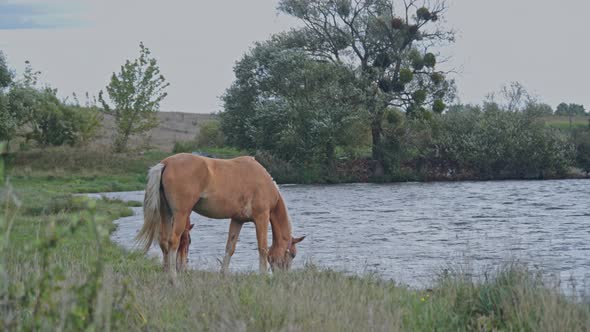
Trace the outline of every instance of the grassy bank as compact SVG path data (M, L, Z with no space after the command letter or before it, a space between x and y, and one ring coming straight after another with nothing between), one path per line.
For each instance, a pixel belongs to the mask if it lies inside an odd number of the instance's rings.
M44 150L34 150L7 155L7 167L15 184L24 181L39 181L39 185L51 190L62 190L81 193L87 192L142 190L144 186L148 168L173 153L156 151L122 154L113 154L110 150L94 149L76 149L64 147L57 147ZM260 152L253 154L259 162L265 166L277 183L320 184L366 182L446 181L498 180L515 179L539 179L538 173L527 176L482 177L472 174L441 174L415 169L415 165L401 165L391 174L376 176L370 171L374 166L367 156L359 156L354 158L339 156L330 169L324 165L313 163L298 165L280 160L266 153ZM229 148L185 149L190 152L196 150L204 154L220 158L232 158L247 154L247 152ZM571 169L569 173L559 176L545 174L543 179L572 178L582 178L587 177L582 171Z
M555 115L551 116L547 116L542 118L546 125L549 127L566 130L570 130L570 118L567 116L560 116ZM571 120L571 128L573 129L578 128L582 128L590 126L590 116L573 116Z
M521 266L508 266L487 275L487 279L476 281L460 273L441 275L430 289L414 290L370 276L353 277L311 266L303 270L269 276L253 274L235 274L223 277L217 273L193 271L181 275L178 288L170 286L157 261L136 253L126 252L111 242L108 235L114 228L112 220L131 213L125 202L109 200L92 201L71 195L84 190L103 191L112 189L112 181L118 177L133 189L143 186L136 174L111 173L113 161L99 160L80 168L80 161L62 163L63 172L53 176L45 161L27 171L13 167L21 162L14 159L10 170L16 175L11 187L3 187L0 221L0 325L6 330L143 330L330 331L382 330L387 331L459 331L466 330L581 331L590 329L590 304L585 299L568 299L555 287L545 283L540 276ZM150 163L161 156L143 155L133 157L121 167L145 172L143 162Z

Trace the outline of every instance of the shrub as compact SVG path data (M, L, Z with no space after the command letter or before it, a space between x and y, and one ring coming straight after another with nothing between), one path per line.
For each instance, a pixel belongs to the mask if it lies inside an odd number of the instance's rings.
M524 113L507 112L497 109L482 111L478 108L465 107L440 115L435 115L430 118L407 118L388 125L385 131L386 141L386 165L390 171L397 172L405 165L414 168L417 173L427 178L449 177L455 178L499 179L504 178L541 178L565 175L572 162L574 153L573 146L561 132L547 127L535 117Z
M217 120L214 120L207 122L201 126L198 134L196 138L196 145L199 147L222 147L224 143L224 138L223 133L221 130L220 122Z
M586 173L586 177L590 172L590 128L586 128L577 130L574 134L574 141L576 152L576 165Z

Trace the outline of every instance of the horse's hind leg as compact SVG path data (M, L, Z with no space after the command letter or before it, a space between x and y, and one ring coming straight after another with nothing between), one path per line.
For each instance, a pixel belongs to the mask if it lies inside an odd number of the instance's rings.
M161 218L161 224L159 238L159 244L162 251L163 257L163 267L164 271L168 271L169 267L169 240L172 229L171 218L166 212L162 211Z
M173 283L175 282L177 271L177 253L179 246L180 242L180 238L185 230L185 226L187 218L189 218L191 209L187 211L175 211L173 217L173 221L171 226L171 230L168 243L168 261L169 267L168 267Z
M243 222L232 219L230 223L224 259L222 264L221 273L226 274L228 271L230 261L233 254L234 254L239 235L243 224Z

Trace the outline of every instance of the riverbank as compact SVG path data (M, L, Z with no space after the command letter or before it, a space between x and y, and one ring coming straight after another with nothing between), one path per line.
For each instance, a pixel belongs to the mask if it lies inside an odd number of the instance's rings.
M35 150L13 153L6 156L8 172L16 179L27 178L33 176L53 181L52 185L67 186L75 192L100 192L100 185L108 189L103 191L123 191L140 190L144 188L147 169L173 153L155 150L115 154L106 148L84 149L80 148L56 147L43 150ZM513 180L564 179L588 179L587 175L579 169L573 169L559 176L548 174L524 174L520 176L480 177L468 174L441 174L418 172L408 164L399 169L393 174L374 175L372 171L373 166L370 160L361 158L337 161L330 171L319 165L296 166L264 154L256 154L256 159L265 166L278 184L325 184L350 183L434 182ZM210 148L199 151L207 155L220 158L231 158L246 154L246 152L228 148ZM70 179L67 183L62 180L66 178Z
M190 271L180 276L180 286L176 288L169 285L158 261L136 252L126 252L109 240L113 220L131 214L127 204L116 200L91 200L71 195L76 192L118 190L143 186L142 179L116 174L102 177L100 167L116 165L114 160L64 161L64 167L89 163L95 167L56 174L31 166L30 170L14 170L12 190L3 187L1 221L1 272L0 320L5 330L78 330L87 329L104 330L108 327L114 330L321 330L325 331L398 330L426 331L439 330L528 330L532 331L587 330L590 325L590 304L586 298L569 299L561 293L558 286L545 282L541 276L521 266L510 265L487 274L485 279L477 280L464 273L447 272L437 276L431 288L416 290L368 275L352 277L311 265L289 273L265 276L249 273L223 277L217 273ZM137 159L148 162L160 156L145 154Z

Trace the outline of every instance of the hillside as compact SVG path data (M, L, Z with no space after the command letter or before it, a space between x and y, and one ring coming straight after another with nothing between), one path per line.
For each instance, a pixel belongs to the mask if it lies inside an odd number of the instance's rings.
M170 151L176 141L184 141L194 139L198 133L201 125L216 118L216 114L203 114L175 112L157 112L160 122L158 126L150 131L144 136L132 137L130 144L131 147L142 147L149 146L166 151ZM97 145L108 145L111 143L115 133L115 127L114 118L109 115L104 115L103 126L96 139Z

